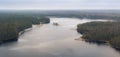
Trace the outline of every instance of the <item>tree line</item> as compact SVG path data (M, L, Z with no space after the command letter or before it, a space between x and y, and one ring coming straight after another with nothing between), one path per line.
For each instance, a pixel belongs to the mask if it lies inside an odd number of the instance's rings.
M0 43L9 42L10 41L14 41L18 40L19 32L23 31L25 29L32 27L32 24L40 24L40 22L43 23L49 23L50 22L49 18L45 17L42 16L42 17L37 16L40 18L38 18L35 16L27 15L23 15L9 14L0 14Z
M82 34L83 34L82 38L88 41L93 42L102 42L106 43L106 42L110 43L113 47L120 49L120 22L88 22L90 23L80 24L77 26L77 31Z

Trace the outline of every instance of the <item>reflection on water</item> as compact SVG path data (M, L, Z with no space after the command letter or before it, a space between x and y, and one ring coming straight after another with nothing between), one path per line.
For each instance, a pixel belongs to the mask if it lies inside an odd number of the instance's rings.
M91 20L83 19L67 18L51 18L51 22L50 24L40 25L33 25L33 28L30 30L26 32L22 35L19 37L19 41L17 42L8 43L4 44L1 46L0 47L0 57L120 57L120 56L119 52L118 52L109 46L105 45L99 45L87 43L81 40L79 41L73 40L79 38L81 36L78 32L77 34L76 27L76 25L80 23L80 24L92 21L106 21L104 20ZM53 22L57 22L59 25L60 26L55 26L54 27Z

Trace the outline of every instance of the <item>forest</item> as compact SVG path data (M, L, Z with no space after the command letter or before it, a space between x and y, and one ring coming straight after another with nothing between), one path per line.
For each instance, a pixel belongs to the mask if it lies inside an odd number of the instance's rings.
M79 24L77 27L77 31L83 35L82 38L86 40L86 41L93 42L99 42L110 43L112 47L119 49L120 49L120 22L88 22L90 23Z
M10 10L12 11L0 11L0 13L7 13L7 14L11 13L18 14L23 15L21 14L30 15L43 16L49 16L62 17L70 17L84 19L84 18L91 19L102 19L115 20L120 20L120 10L45 10L47 11L43 10L44 11L40 10L30 10L24 11L26 10L22 11L16 11L18 10L14 11Z
M32 24L49 23L50 21L50 19L46 17L42 16L38 16L26 15L12 14L0 14L0 43L2 43L12 41L17 41L19 36L19 32L20 32L28 28L32 27Z

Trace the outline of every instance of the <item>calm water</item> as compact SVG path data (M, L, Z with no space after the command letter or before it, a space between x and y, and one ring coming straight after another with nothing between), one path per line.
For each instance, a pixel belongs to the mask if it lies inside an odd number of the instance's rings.
M84 19L68 18L51 18L51 22L50 24L38 25L33 25L33 28L32 28L19 37L19 41L17 42L7 43L0 46L0 57L120 57L120 53L114 49L109 46L105 45L90 44L83 41L82 40L78 41L74 40L75 39L80 38L81 34L77 33L76 28L76 26L79 22L80 24L93 21L107 21L105 20L96 20ZM59 26L56 26L51 23L55 22L59 23Z

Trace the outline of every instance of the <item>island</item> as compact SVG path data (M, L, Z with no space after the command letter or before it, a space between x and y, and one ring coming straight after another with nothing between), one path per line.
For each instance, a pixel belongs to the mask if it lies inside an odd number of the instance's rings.
M91 42L95 42L108 43L113 47L117 49L120 49L120 22L88 22L90 23L78 24L77 27L77 31L82 34L82 37L81 38L87 41Z
M58 26L59 24L55 22L53 22L53 25Z

